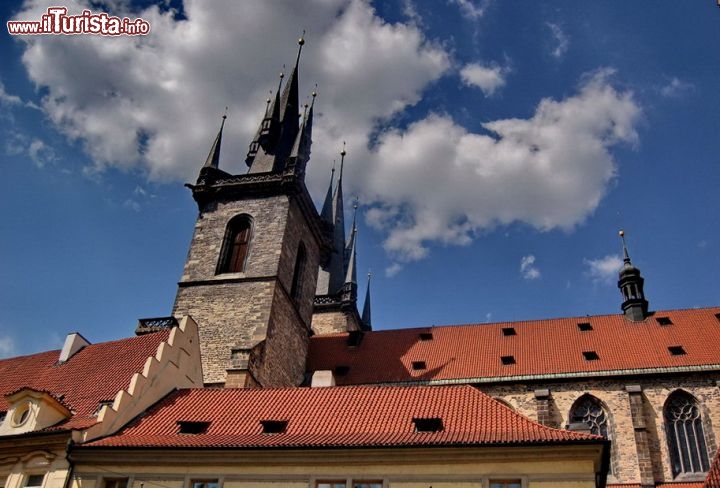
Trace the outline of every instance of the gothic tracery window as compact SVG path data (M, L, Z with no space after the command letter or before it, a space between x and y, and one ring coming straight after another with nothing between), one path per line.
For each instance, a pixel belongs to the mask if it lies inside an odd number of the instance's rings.
M249 216L245 215L239 215L230 220L227 227L225 236L218 265L217 274L240 272L244 272L252 235L252 222Z
M664 414L668 445L672 466L673 476L685 473L702 473L708 471L709 463L702 421L697 401L689 394L681 390L672 394L665 403Z
M606 413L599 400L589 395L585 395L574 404L570 413L570 423L583 423L587 424L592 434L608 437L608 421Z
M300 243L298 249L291 288L291 296L296 305L299 301L303 286L306 263L306 249L304 244Z

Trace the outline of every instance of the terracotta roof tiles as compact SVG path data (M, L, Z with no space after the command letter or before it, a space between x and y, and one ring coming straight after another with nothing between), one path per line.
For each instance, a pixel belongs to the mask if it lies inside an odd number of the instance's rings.
M345 367L345 374L335 374L338 385L415 382L492 381L570 376L593 376L616 374L634 374L654 371L720 369L720 307L656 312L642 322L629 322L621 314L598 316L483 324L431 327L368 332L357 347L348 346L346 333L318 335L311 339L307 368L309 372ZM681 345L684 354L673 355L668 348ZM412 362L425 361L426 369L413 369ZM669 317L672 325L660 325L659 317ZM592 330L580 331L579 323L590 323ZM515 335L504 335L502 328L515 328ZM501 356L513 356L512 364L503 364ZM598 360L588 360L583 353L596 353ZM432 340L421 340L420 334L431 334Z
M60 351L56 350L29 355L0 360L0 411L7 411L8 407L6 396L25 388L46 392L58 399L73 412L73 416L64 422L49 429L76 429L85 428L96 423L95 414L101 401L112 401L119 390L127 388L133 373L141 372L147 358L155 354L160 343L169 338L169 329L136 337L89 345L83 348L64 363L58 363Z
M113 436L88 443L87 447L261 448L419 446L594 442L604 442L601 437L545 427L524 417L473 387L465 385L429 387L351 387L260 389L197 389L179 390L152 408L148 413ZM442 430L437 432L415 432L414 419L441 418ZM179 422L208 422L207 432L198 434L181 434ZM287 421L284 433L272 434L263 433L262 421Z

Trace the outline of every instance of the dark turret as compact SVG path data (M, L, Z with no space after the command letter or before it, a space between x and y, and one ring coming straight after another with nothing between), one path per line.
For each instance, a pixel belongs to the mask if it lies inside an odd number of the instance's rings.
M619 273L619 277L618 286L622 294L624 300L621 306L626 318L631 321L635 322L644 320L648 314L648 302L645 298L643 289L644 281L638 268L632 265L629 255L625 239L624 231L620 230L619 234L622 240L623 246L623 259L624 263Z

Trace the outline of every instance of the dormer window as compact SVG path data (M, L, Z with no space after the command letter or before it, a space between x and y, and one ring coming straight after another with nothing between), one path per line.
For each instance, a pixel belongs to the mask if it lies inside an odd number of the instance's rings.
M30 402L25 402L16 407L12 419L14 427L20 427L26 423L30 416L31 410L31 406Z
M514 327L504 327L506 328L502 328L502 332L503 336L513 336L517 335L516 331Z
M280 434L285 432L287 428L288 421L284 420L280 421L276 420L264 420L260 422L262 426L262 434Z
M42 487L44 480L45 474L34 474L26 476L24 487L27 488L38 488Z
M413 418L413 422L415 426L415 432L422 433L431 433L438 432L443 430L443 423L441 418L437 417L433 417L429 418Z
M202 434L206 433L210 425L210 422L204 421L178 421L179 429L179 434Z

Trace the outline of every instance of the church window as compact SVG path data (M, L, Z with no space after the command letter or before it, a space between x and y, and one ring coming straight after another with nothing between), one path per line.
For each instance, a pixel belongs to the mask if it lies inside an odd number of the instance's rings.
M709 464L706 444L700 411L696 399L689 394L681 390L672 394L668 399L665 405L664 412L666 432L672 467L673 475L688 473L703 473L709 470Z
M307 258L305 245L300 242L297 253L291 290L291 296L293 301L298 304L301 297L304 279Z
M230 220L227 227L221 253L221 258L218 267L217 274L241 272L245 270L247 258L252 237L252 221L248 215L239 215Z
M316 488L346 488L346 480L324 480L316 482Z
M570 413L570 424L583 423L587 425L592 434L608 437L608 424L607 415L599 400L589 395L585 395L578 400L573 406Z
M353 488L382 488L383 484L382 480L353 480Z

